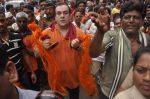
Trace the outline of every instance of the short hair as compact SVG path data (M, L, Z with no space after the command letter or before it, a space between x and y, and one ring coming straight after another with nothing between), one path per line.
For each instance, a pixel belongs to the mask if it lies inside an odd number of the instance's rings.
M74 16L77 12L83 13L78 9L77 8L74 12Z
M13 9L13 5L11 4L7 4L6 7L6 11L9 11L12 7Z
M150 54L150 47L143 47L139 49L134 56L133 65L134 67L135 65L138 61L138 60L143 54L148 53Z
M143 19L145 18L146 12L146 6L145 8L144 3L137 3L139 2L135 3L132 1L130 1L126 3L122 6L120 13L120 15L121 19L124 15L126 13L130 11L136 11L140 13Z
M59 6L66 5L67 6L69 10L69 14L71 14L71 9L66 2L59 2L56 4L56 8Z
M34 8L31 4L27 4L22 7L30 10L34 12Z
M16 19L21 18L22 18L22 17L27 19L28 21L28 14L27 14L24 12L18 12L16 15Z
M7 63L9 60L7 53L3 45L0 43L0 75L2 75L5 69L5 67Z
M46 1L45 7L49 7L52 6L55 10L55 4L51 1Z
M83 0L81 0L77 2L77 6L78 8L79 4L84 3L86 6L86 2Z

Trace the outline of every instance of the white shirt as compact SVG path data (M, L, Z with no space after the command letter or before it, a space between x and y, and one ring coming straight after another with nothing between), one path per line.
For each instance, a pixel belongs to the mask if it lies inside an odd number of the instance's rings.
M21 89L17 87L17 88L19 95L19 99L35 99L39 93L38 91L34 91L30 90Z

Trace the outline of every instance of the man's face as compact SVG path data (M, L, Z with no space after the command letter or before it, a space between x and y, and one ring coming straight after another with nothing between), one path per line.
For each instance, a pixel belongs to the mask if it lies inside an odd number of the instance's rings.
M86 7L84 3L80 3L78 7L79 10L83 12L85 11L85 7Z
M10 12L14 15L15 15L15 11L14 7L11 7L9 11Z
M140 28L143 24L143 20L141 14L139 12L135 11L130 11L126 13L125 13L123 17L122 18L122 22L121 20L122 27L126 34L131 34L138 33L138 32Z
M34 12L26 8L23 8L23 12L27 13L28 15L28 19L29 21L33 21L34 19L33 12L34 14Z
M5 32L7 28L5 16L0 16L0 34L4 33Z
M28 20L26 18L22 17L21 17L17 19L17 24L20 30L23 30L27 28L27 26Z
M10 17L6 19L8 23L7 25L10 26L14 23L15 23L15 18L14 20L13 16Z
M150 97L150 53L144 53L144 54L140 56L140 57L135 65L133 73L133 77L134 81L133 79L135 85L137 88L144 96L149 97ZM149 99L148 97L147 99Z
M48 6L50 7L45 8L45 13L48 19L50 18L54 18L55 16L55 8L52 6Z
M93 2L89 1L87 1L87 5L86 3L87 7L91 7L89 8L93 7Z
M56 13L55 20L56 20L58 25L62 27L67 26L70 22L70 18L71 16L69 12L69 8L65 5L61 5L61 6L56 7Z
M45 1L44 1L40 3L40 8L44 8L46 3Z
M115 26L116 28L121 27L121 19L119 18L117 18L114 23L115 23Z
M82 19L82 15L81 12L76 12L74 18L74 19L76 23L80 23Z

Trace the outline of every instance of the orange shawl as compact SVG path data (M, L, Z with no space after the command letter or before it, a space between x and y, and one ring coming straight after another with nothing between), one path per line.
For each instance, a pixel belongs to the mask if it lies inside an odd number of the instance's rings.
M28 25L28 26L31 31L32 31L32 35L27 35L23 40L24 43L27 48L33 50L34 48L34 47L38 41L40 36L41 31L39 27L37 26L35 22L33 22ZM33 71L36 71L38 69L38 65L35 57L33 56L29 56L29 57L31 61ZM27 69L29 72L28 68Z
M76 28L77 38L79 38L80 41L83 48L81 51L78 51L70 47L70 45L71 39L65 39L59 31L59 30L56 25L56 28L52 31L49 29L47 29L42 32L42 34L41 38L44 36L50 36L51 39L49 40L52 42L59 42L59 43L55 48L48 50L44 49L42 45L40 43L38 44L39 52L41 58L44 66L47 71L48 75L49 87L50 85L51 89L63 95L64 96L68 95L68 93L66 89L67 88L73 89L80 85L84 88L89 95L95 95L97 94L97 90L95 80L91 75L90 72L90 68L91 60L89 54L89 48L90 40L89 36L87 36L80 30Z

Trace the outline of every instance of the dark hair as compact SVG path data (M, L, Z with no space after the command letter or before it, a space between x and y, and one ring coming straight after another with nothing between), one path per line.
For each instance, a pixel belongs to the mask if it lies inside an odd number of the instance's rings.
M7 12L8 11L12 8L13 8L13 5L11 4L7 4L6 7Z
M22 7L30 10L34 12L34 8L31 4L27 4Z
M136 53L134 57L133 66L137 63L138 59L145 53L149 53L150 55L150 47L143 47L139 49Z
M74 15L78 12L82 13L80 10L76 9L75 8Z
M124 15L126 13L130 11L136 11L140 13L143 19L145 18L146 13L146 9L144 5L144 3L137 3L139 2L135 3L132 1L130 1L126 3L122 6L120 13L120 15L121 19Z
M66 5L67 6L69 10L69 14L71 14L71 9L66 2L59 2L56 4L56 8L59 6Z
M77 6L78 8L79 4L84 3L86 6L86 2L82 0L81 0L77 2Z
M52 6L55 10L55 4L51 1L46 1L45 7L47 7Z
M4 46L0 43L0 74L4 74L3 73L5 69L5 67L9 59L8 60L8 56L5 49L4 50Z

